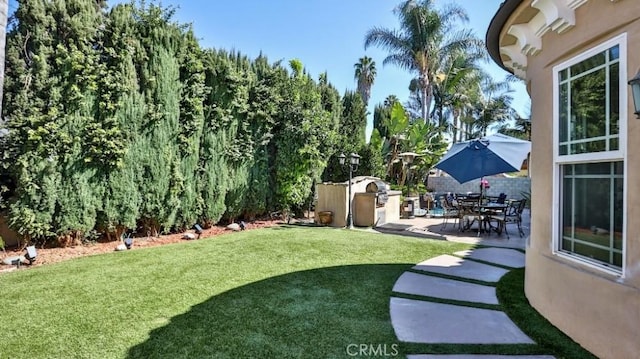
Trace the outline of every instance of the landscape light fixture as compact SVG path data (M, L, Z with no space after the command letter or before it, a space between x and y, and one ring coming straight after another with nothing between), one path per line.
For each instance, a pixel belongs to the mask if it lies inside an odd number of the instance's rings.
M352 193L352 180L353 172L357 171L358 166L360 161L360 156L355 153L351 153L349 157L349 161L350 162L346 163L346 156L342 152L338 157L340 165L348 165L349 169L348 195L348 204L347 227L349 229L354 229L353 221L351 201Z
M29 265L33 264L37 257L37 254L36 247L32 245L33 246L29 246L25 249L27 253L25 255L26 260L29 262Z
M198 237L197 236L198 240L203 233L203 229L199 224L195 224L194 227L194 229Z
M398 154L401 158L403 163L403 167L406 167L405 180L407 195L406 193L407 199L410 195L410 186L411 174L410 169L411 171L411 165L414 161L415 157L419 156L419 154L412 152L405 152ZM412 219L416 217L414 217L414 209L415 203L411 200L406 199L407 203L404 207L410 209L406 215L408 219Z

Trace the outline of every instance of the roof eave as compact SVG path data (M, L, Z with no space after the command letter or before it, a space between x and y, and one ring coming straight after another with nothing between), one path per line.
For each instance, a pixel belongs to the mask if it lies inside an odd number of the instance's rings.
M513 71L505 66L502 61L500 54L500 34L504 26L509 18L518 7L524 0L505 0L500 6L500 7L490 22L486 35L485 43L490 56L494 62L506 71L513 73Z

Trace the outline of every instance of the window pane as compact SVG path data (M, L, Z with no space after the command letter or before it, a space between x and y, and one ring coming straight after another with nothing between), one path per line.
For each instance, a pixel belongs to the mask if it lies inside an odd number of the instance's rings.
M559 105L559 138L560 142L566 142L568 138L567 139L568 134L567 130L568 126L568 116L567 112L568 106L568 84L564 84L560 86Z
M564 177L563 182L563 194L562 203L567 204L562 207L562 236L566 239L574 237L573 230L572 211L572 207L571 205L573 196L572 189L572 183L573 179ZM563 241L563 245L562 249L572 251L572 242L567 240L568 241ZM563 166L565 171L572 168L572 165L566 165L568 166Z
M623 208L624 203L623 198L623 184L622 173L623 173L621 168L617 168L615 173L621 177L614 179L614 202L613 215L614 219L613 223L614 227L613 238L613 246L615 249L622 250L623 234L622 236L623 229L622 225L623 221ZM615 167L621 167L620 165Z
M594 259L600 262L608 263L611 262L610 255L609 251L599 248L594 247L580 243L575 243L575 253L588 258Z
M595 152L599 152L606 151L606 140L600 140L598 141L584 142L580 143L572 144L570 148L572 154L590 153Z
M567 71L569 70L565 69L559 72L559 77L560 81L563 81L567 79Z
M611 61L615 60L619 58L619 46L617 45L609 49L609 60Z
M562 145L560 146L559 155L567 155L568 153L568 149L567 151L568 146L566 145Z
M619 134L619 105L620 101L619 96L619 64L617 63L610 66L609 83L609 130L610 134Z
M593 68L604 64L606 60L605 56L605 52L601 53L593 56L574 65L570 67L570 76L574 77Z
M596 163L592 163L578 164L574 165L575 175L606 175L611 173L611 162L598 162Z
M594 137L603 136L606 134L606 70L602 69L597 71L576 79L571 82L571 110L570 114L571 118L571 132L570 136L571 140L576 140Z
M604 263L619 266L615 259L614 254L621 251L623 236L622 230L623 188L623 162L603 162L599 163L571 164L561 166L562 186L562 211L561 224L562 240L560 249L569 252Z
M614 258L613 264L618 267L622 267L622 254L620 253L614 253Z

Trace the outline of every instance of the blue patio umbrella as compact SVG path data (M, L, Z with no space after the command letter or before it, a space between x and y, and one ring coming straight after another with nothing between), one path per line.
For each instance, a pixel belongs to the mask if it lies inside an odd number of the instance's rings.
M484 138L471 140L454 144L438 163L434 167L444 171L461 183L486 176L508 172L514 172L519 171L531 150L531 142L522 140L500 134L495 134Z

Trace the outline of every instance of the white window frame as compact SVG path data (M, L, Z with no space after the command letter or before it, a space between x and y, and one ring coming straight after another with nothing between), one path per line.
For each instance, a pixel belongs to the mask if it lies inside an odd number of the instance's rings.
M628 119L627 102L628 95L627 82L627 34L623 33L601 43L578 55L553 67L552 71L553 81L553 176L552 211L552 251L554 255L585 266L613 275L624 278L626 272L627 218L628 197L627 168L628 163L626 154L627 144L627 123ZM624 199L623 218L622 251L622 265L621 269L614 268L575 254L568 253L560 250L561 237L560 222L562 200L561 195L561 165L595 162L606 162L623 161L623 183ZM559 82L559 72L569 67L617 45L619 46L619 125L618 150L589 153L574 154L559 156Z

